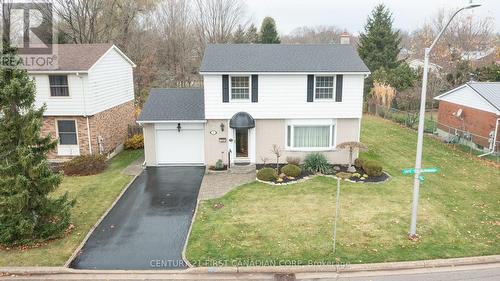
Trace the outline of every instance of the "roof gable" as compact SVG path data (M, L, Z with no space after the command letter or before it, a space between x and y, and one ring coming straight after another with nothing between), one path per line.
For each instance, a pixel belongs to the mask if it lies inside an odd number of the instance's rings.
M358 55L355 49L350 44L212 44L207 46L200 69L201 73L214 72L327 72L352 72L369 73L369 70Z
M473 108L484 111L500 114L500 110L494 106L486 99L467 83L462 85L436 97L433 99L445 101L468 107Z

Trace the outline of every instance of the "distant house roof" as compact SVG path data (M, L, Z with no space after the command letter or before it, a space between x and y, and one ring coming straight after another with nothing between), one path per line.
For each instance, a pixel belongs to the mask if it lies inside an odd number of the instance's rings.
M57 69L36 69L35 72L38 71L87 71L107 52L112 48L115 48L132 66L136 65L118 48L110 43L100 43L96 44L59 44L55 45L58 66Z
M434 98L437 100L445 100L446 96L466 87L472 89L476 93L490 105L494 108L500 113L500 82L468 82L463 85L453 89L440 95Z
M215 72L359 72L366 73L370 71L361 59L354 48L349 44L213 44L206 47L202 63L200 69L200 73Z
M203 89L194 89L188 88L184 89L180 88L173 89L157 88L151 90L148 98L137 120L140 123L145 123L159 121L188 120L205 120L204 105L204 100Z

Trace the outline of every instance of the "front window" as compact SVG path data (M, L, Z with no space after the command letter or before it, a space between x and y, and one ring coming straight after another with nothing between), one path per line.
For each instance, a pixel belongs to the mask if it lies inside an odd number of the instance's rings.
M315 99L333 99L334 97L334 76L316 76L315 79Z
M58 128L59 144L62 145L77 145L77 141L76 124L75 120L58 120L57 123Z
M249 96L250 90L250 81L249 76L231 76L231 99L234 100L248 100L250 95Z
M50 88L50 92L51 96L55 97L64 96L69 96L68 82L67 77L66 75L50 75L49 78Z
M335 125L287 125L287 145L289 148L306 149L332 149L335 145Z

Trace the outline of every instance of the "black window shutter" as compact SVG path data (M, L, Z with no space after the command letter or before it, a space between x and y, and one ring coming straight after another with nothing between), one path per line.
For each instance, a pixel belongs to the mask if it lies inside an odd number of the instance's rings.
M343 75L336 75L336 94L335 101L338 102L342 102L342 98L343 82Z
M253 102L258 102L258 75L251 75L251 86L252 84L251 95L252 93L251 100Z
M313 102L314 83L314 75L308 75L307 78L307 102Z
M222 75L222 98L224 103L230 102L229 101L229 76L227 75Z

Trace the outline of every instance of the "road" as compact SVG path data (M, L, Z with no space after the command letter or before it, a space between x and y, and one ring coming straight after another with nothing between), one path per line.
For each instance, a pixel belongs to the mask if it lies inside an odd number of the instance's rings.
M82 273L60 274L50 274L23 276L6 276L0 277L0 280L135 280L181 280L185 281L192 280L211 280L230 281L228 280L249 281L260 280L291 281L295 280L306 281L384 281L397 281L401 280L408 281L463 281L467 280L484 281L496 281L500 280L500 263L492 264L449 267L403 270L342 273L299 273L287 276L270 273L204 273L200 274L192 273L170 273L167 271L152 271L149 273L140 272L128 273L119 272L115 273Z

